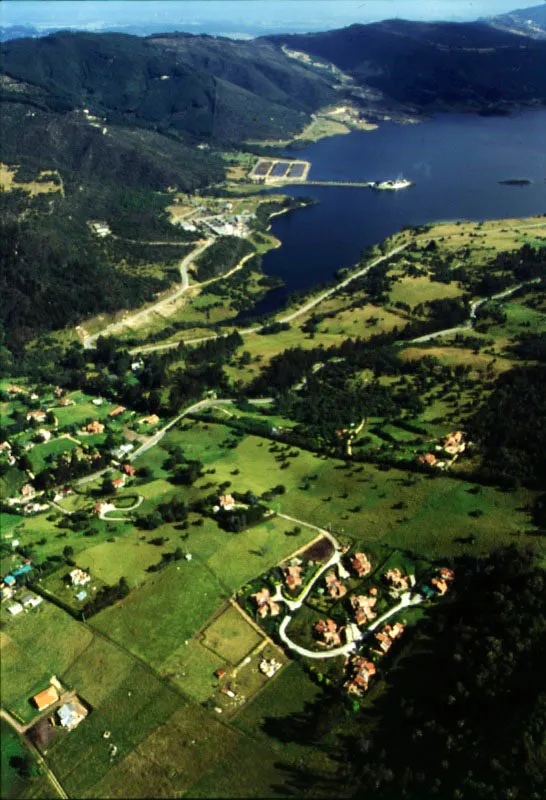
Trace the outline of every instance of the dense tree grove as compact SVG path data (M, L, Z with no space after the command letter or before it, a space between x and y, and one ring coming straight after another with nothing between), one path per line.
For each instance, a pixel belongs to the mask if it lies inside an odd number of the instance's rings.
M542 750L546 721L546 696L543 679L546 672L546 587L544 571L533 565L533 554L510 548L496 553L483 563L469 564L458 572L456 601L435 608L414 641L412 652L392 674L387 692L376 702L377 728L370 734L350 738L347 749L351 777L359 787L356 797L363 792L379 800L395 798L452 798L456 800L497 800L502 797L524 800L538 800L545 795L546 773Z
M497 477L509 486L519 481L533 486L542 487L546 484L546 411L546 367L541 365L530 367L517 367L505 373L498 378L491 393L468 422L470 435L479 444L483 454L482 471Z

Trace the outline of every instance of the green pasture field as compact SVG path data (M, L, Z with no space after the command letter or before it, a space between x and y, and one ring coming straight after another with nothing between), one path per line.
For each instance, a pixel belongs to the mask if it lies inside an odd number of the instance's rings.
M2 679L2 695L5 706L17 716L29 722L37 712L29 702L33 695L48 686L50 677L55 674L60 680L63 674L92 641L93 633L51 603L44 601L38 607L22 613L16 617L11 617L3 605L0 615L3 625L1 633Z
M171 654L162 665L161 672L186 695L190 696L194 701L201 703L207 700L219 686L219 681L213 674L217 669L230 667L226 661L202 645L199 639L194 637L181 643Z
M293 773L305 765L312 771L333 773L337 765L324 751L317 749L298 729L298 720L305 718L306 711L312 704L321 702L322 692L307 677L299 665L291 664L267 682L263 690L237 714L232 723L247 736L229 758L219 763L196 784L187 796L192 798L255 797L274 798L286 797L293 792L301 796L302 787L292 783ZM313 797L321 795L311 791L307 790L305 796ZM343 787L339 786L337 796L344 797Z
M176 710L163 724L156 727L145 737L140 737L133 752L118 763L105 779L96 784L92 792L88 790L84 796L93 797L101 796L114 797L180 797L188 793L193 797L192 785L218 762L225 759L229 761L236 745L242 738L237 732L215 719L197 706L188 705Z
M202 634L202 644L223 660L235 664L239 663L245 657L262 641L262 637L249 625L241 614L234 607L230 606L209 625Z
M455 282L449 283L441 283L424 276L414 277L401 277L397 268L390 273L390 277L397 278L390 292L389 303L403 302L408 304L412 308L421 303L429 302L434 300L457 297L462 294L461 290Z
M395 468L381 469L368 464L349 464L289 447L284 449L299 452L298 458L288 458L289 468L281 469L275 457L279 453L269 452L272 442L250 435L243 437L236 448L228 449L221 444L234 438L226 426L196 422L183 434L184 450L188 458L199 458L210 468L215 468L214 482L231 481L230 490L251 490L258 495L280 483L286 486L286 493L275 498L270 505L275 510L319 526L331 525L333 529L361 538L364 533L372 541L381 541L393 546L408 548L432 557L458 555L466 551L465 545L455 540L474 532L478 538L471 551L481 555L498 546L515 541L529 542L521 532L531 525L529 513L525 510L533 496L524 489L509 493L483 486L477 495L471 495L472 483L438 474L432 477ZM308 491L301 489L303 479L317 474ZM479 519L468 516L471 511L483 512ZM402 511L392 507L400 502L406 504ZM235 469L241 470L236 477L231 474Z
M64 452L69 452L79 447L77 442L66 436L62 436L51 440L42 444L38 444L29 451L28 455L33 467L33 471L36 475L48 467L47 459L50 456L58 456Z
M104 676L114 686L102 704L92 710L84 722L68 735L57 740L48 752L47 761L69 795L75 797L104 795L95 793L93 786L104 778L107 773L132 752L135 747L146 738L149 733L170 718L184 703L180 696L139 663L134 662L130 670L120 678L115 674ZM113 744L118 748L115 760L110 757L109 744ZM103 734L107 729L111 734L108 741L103 738Z
M116 605L102 611L91 619L92 625L135 654L158 669L176 649L199 630L228 596L228 592L206 566L195 560L189 562L183 561L169 566L155 574Z

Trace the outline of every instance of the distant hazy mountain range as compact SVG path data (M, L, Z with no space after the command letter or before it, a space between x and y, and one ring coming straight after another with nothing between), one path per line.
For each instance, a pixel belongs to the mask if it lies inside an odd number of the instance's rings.
M512 12L494 17L488 18L487 22L497 28L515 33L532 37L546 39L546 3L541 5L523 9L516 10Z

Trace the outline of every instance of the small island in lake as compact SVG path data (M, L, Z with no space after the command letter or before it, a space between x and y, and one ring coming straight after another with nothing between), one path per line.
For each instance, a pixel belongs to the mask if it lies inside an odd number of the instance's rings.
M499 181L499 184L508 185L521 186L525 186L529 185L533 182L528 179L522 179L514 178L512 179L507 179Z

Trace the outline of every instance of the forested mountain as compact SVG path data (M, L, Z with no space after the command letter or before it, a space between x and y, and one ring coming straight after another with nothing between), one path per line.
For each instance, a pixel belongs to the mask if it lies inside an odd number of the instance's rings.
M120 34L63 33L39 39L20 39L3 44L3 72L18 83L7 82L3 88L3 97L33 105L45 110L66 113L87 107L92 114L106 119L107 124L132 126L181 135L188 140L238 141L247 137L280 135L295 131L305 123L305 114L332 100L334 93L324 78L287 58L279 49L263 41L242 42L181 34L160 37L142 38Z
M389 20L371 25L354 25L344 29L321 33L267 37L269 41L308 53L331 62L349 74L359 85L381 91L387 99L423 110L446 109L481 109L494 105L507 106L520 103L546 102L546 43L499 30L485 23L422 23L399 20Z

